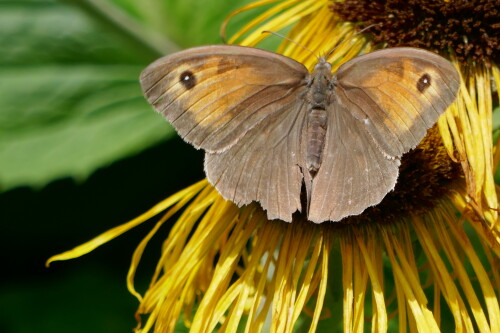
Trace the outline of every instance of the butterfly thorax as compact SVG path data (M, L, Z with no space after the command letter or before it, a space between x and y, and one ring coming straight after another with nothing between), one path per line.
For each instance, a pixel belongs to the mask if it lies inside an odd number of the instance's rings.
M331 69L331 65L324 58L320 58L319 62L315 65L309 85L309 96L308 100L310 104L307 120L307 150L306 165L311 176L314 177L319 169L321 164L327 127L327 121L328 115L326 109L330 102L331 90L333 89Z

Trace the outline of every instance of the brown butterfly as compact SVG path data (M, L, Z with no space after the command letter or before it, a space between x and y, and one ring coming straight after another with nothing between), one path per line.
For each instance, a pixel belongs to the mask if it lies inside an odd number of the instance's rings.
M158 59L141 73L141 83L147 100L173 125L184 140L206 151L205 170L208 179L224 197L241 206L257 200L267 212L268 218L291 221L293 213L302 209L301 193L305 188L307 218L312 222L337 221L351 215L358 215L371 206L378 204L395 186L399 174L400 157L419 143L456 96L459 85L459 75L451 63L436 54L416 48L390 48L362 55L342 65L335 74L331 73L331 65L321 57L311 73L300 63L288 57L260 49L238 46L205 46L190 49Z

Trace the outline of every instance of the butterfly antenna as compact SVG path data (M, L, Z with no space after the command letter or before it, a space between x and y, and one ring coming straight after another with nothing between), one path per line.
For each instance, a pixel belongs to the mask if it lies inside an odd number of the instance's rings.
M265 30L267 31L262 31L262 33L267 33L272 34L288 41L300 47L308 52L319 60L319 57L312 51L303 45L285 36L273 31L269 31Z
M363 33L367 30L372 28L375 26L380 26L384 25L381 23L377 23L379 24L374 24L370 25L355 33L351 38L352 38L359 35ZM325 58L328 59L328 58L334 51L345 43L349 41L351 39L345 39L345 40L334 48L327 54Z

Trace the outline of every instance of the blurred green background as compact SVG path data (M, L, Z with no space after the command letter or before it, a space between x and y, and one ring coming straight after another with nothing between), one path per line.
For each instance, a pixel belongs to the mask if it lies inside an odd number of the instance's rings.
M249 0L85 0L63 1L41 0L0 0L0 237L3 272L0 287L0 333L37 332L131 332L136 323L133 316L138 303L126 290L125 278L133 250L153 224L146 224L78 260L54 263L47 269L43 264L52 255L69 249L140 214L162 199L203 178L203 154L180 140L163 118L155 113L143 98L138 80L139 72L154 59L179 49L201 44L220 43L219 28L225 16ZM158 255L161 239L160 235L147 251L137 279L140 290L144 291ZM241 26L248 16L242 15L231 21L229 33Z

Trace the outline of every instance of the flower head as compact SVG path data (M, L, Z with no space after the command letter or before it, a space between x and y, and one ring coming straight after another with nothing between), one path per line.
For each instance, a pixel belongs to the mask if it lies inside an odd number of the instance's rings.
M418 147L403 157L397 187L377 206L367 209L363 214L334 223L313 224L301 218L289 223L268 220L257 203L240 208L222 198L206 181L202 181L170 197L143 215L98 237L81 247L50 259L57 260L79 256L154 216L164 214L135 251L128 279L129 289L140 301L138 316L145 315L139 331L172 332L182 316L184 324L194 332L233 331L244 328L246 332L290 332L299 327L313 332L327 326L330 331L362 331L365 325L381 333L395 326L401 331L436 332L450 324L442 318L449 319L456 330L492 332L500 331L500 311L498 306L500 237L497 189L493 177L499 158L500 144L492 141L493 80L499 87L497 24L492 21L493 1L359 1L293 0L277 1L261 0L238 11L274 4L229 39L231 43L254 46L270 36L261 32L288 30L287 37L297 43L284 40L277 51L301 62L311 69L316 61L316 55L328 54L334 72L342 64L358 55L379 47L408 45L426 48L438 52L452 61L462 76L459 96ZM142 295L134 289L133 278L144 249L160 227L175 215L180 214L162 248L161 257L148 290ZM372 26L362 34L357 34L357 28Z

